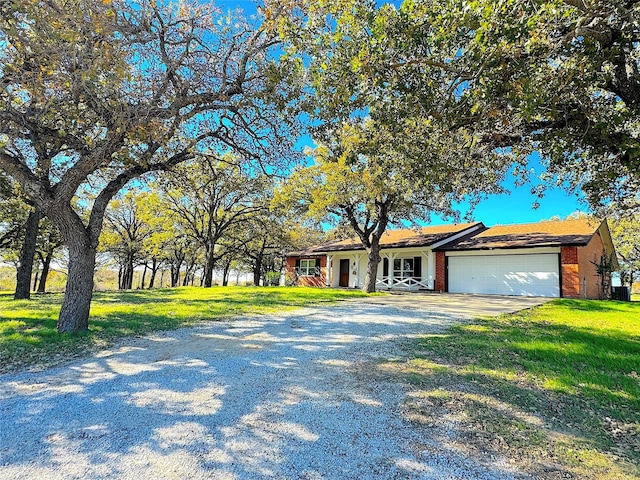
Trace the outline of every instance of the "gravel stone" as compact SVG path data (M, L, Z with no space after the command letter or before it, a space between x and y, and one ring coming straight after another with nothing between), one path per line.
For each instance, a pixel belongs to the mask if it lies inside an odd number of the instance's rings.
M407 339L425 333L438 333L461 319L457 316L394 306L372 305L362 301L306 309L282 315L237 319L122 341L115 347L61 367L33 373L28 372L0 375L0 479L76 479L80 478L157 479L474 479L500 479L521 478L504 460L471 458L435 438L442 438L442 427L432 439L424 426L419 430L401 415L406 391L393 381L358 378L354 365L374 364L379 359L402 358L402 345ZM457 434L453 427L445 432L451 439Z

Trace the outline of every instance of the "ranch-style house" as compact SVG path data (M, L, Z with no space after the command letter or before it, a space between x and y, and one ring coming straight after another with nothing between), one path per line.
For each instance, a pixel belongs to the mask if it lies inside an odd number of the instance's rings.
M438 291L443 292L577 298L600 298L610 285L610 277L597 274L596 265L609 258L616 262L615 252L607 223L583 219L486 227L482 222L425 227L418 229L388 230L381 240L381 257L376 280L376 289L383 290ZM285 279L298 285L355 288L363 286L368 256L357 238L326 243L287 254Z

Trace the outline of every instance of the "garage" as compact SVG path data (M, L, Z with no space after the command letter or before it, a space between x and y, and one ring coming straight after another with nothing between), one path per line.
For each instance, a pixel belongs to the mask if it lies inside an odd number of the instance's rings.
M447 257L447 275L448 291L454 293L499 294L504 295L555 297L560 297L559 253L533 254L505 254L482 255L478 254L473 255L455 254Z

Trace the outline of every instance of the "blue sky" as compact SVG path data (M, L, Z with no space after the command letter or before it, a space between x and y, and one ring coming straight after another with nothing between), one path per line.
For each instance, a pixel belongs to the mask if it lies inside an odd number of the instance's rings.
M564 217L576 211L588 212L587 206L579 201L578 196L558 188L549 189L543 198L539 199L530 193L533 183L519 187L515 187L512 182L507 181L504 185L507 189L511 190L511 194L493 195L478 204L473 215L475 220L482 221L485 225L490 226L498 224L523 223L535 222L557 216ZM451 223L447 221L436 220L433 224ZM534 210L532 206L537 200L540 206Z
M474 220L481 221L490 226L498 224L521 223L535 222L557 216L564 217L576 211L589 212L587 205L581 202L578 195L560 188L549 188L543 198L539 199L530 191L538 182L534 181L522 186L516 187L512 179L507 179L503 186L511 192L508 194L492 195L477 205L473 214ZM235 9L239 7L248 14L255 13L256 2L249 0L224 0L215 3L222 8ZM542 169L538 156L534 155L530 160L531 166L536 172L540 173ZM451 220L433 218L431 224L451 223ZM312 143L309 137L301 139L298 146ZM532 208L535 201L539 204L537 209ZM465 206L462 204L462 213L465 214ZM400 1L393 1L397 5Z

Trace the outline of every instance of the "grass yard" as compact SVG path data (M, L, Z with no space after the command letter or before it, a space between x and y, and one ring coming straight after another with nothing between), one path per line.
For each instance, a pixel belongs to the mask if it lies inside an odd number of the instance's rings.
M414 345L409 362L382 363L381 368L394 374L401 373L413 387L406 407L411 420L430 426L454 425L463 433L454 446L483 455L505 456L524 468L535 478L572 478L589 479L640 478L640 303L605 301L558 300L538 308L493 319L480 319L454 328L445 334L425 337Z
M94 294L88 333L71 336L57 335L56 322L62 298L61 294L32 295L32 299L27 301L14 301L12 292L0 293L0 373L27 367L43 367L63 362L72 357L84 355L89 351L108 346L115 340L126 336L141 335L156 331L173 329L205 321L221 319L236 315L268 314L294 308L341 300L366 295L359 291L292 287L215 287L207 289L194 287L120 292L99 292Z

